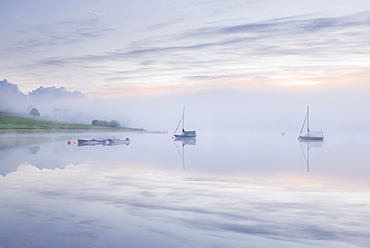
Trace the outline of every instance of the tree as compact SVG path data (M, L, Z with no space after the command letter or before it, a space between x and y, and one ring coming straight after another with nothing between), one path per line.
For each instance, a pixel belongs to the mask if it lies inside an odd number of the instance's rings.
M36 116L40 116L40 113L37 108L32 108L30 112L30 115L36 117Z
M120 123L116 120L112 120L109 122L110 126L111 127L120 127Z
M95 126L110 127L120 127L120 125L119 121L115 120L113 120L109 122L105 120L100 120L94 119L91 124L91 125Z

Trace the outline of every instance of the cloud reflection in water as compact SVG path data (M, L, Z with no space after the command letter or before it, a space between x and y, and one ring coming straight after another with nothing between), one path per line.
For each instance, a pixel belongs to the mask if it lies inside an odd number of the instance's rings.
M58 172L46 171L41 172L24 164L20 171L5 179L8 186L6 193L15 192L17 196L12 199L13 205L2 204L2 208L11 213L20 211L25 213L21 218L13 216L17 223L26 224L23 231L39 236L32 228L38 226L43 235L54 237L76 235L86 244L93 241L92 236L105 243L109 247L117 247L122 240L135 245L129 247L162 247L166 244L187 247L202 243L207 247L212 247L212 241L226 247L231 242L233 247L244 247L250 245L265 247L259 243L278 244L285 247L312 247L316 246L339 247L364 246L370 244L368 225L370 220L368 215L369 193L365 191L352 192L347 190L331 188L322 181L323 188L315 185L282 184L271 178L264 178L257 182L253 179L216 177L183 173L175 173L145 170L141 171L108 166L97 171L96 165L83 164L76 167L70 167ZM3 202L10 202L3 194ZM19 227L10 225L16 231ZM26 189L23 184L30 185ZM279 178L282 183L285 178Z
M269 163L263 164L258 168L251 169L259 155L245 156L242 150L230 154L233 160L228 160L220 153L206 160L203 156L209 152L202 137L196 146L185 146L190 164L184 171L174 143L165 136L145 136L144 138L134 137L130 146L118 147L68 147L64 141L41 145L36 155L22 148L26 163L20 163L16 172L10 173L1 179L0 214L3 221L1 226L0 245L8 247L33 243L35 247L57 247L58 243L70 247L161 247L366 247L370 245L368 224L370 220L368 206L370 201L368 184L330 177L325 174L315 174L320 168L314 155L314 172L307 173L298 143L292 143L297 152L295 156L301 165L296 167L301 170L291 170L292 162L284 168L279 166L285 162L284 156L274 163L276 156L269 160L261 158L262 162L270 161L276 168L268 167ZM225 149L231 152L241 143L229 144ZM50 169L53 160L64 165ZM241 173L222 173L228 168ZM263 147L266 153L277 154ZM285 143L289 151L291 144ZM240 164L246 167L232 167ZM198 158L193 157L200 151ZM284 152L280 147L277 152Z

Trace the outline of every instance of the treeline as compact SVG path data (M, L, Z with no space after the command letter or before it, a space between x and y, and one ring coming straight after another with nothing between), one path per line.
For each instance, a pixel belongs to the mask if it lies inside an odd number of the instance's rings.
M92 125L94 126L111 127L120 127L120 125L119 121L115 120L108 121L102 120L96 120L96 119L92 121Z

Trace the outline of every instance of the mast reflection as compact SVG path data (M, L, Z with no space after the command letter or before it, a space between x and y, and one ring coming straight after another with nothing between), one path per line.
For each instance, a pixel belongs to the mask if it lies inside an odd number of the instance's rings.
M180 156L182 160L183 168L185 171L185 151L184 147L187 145L196 145L196 138L194 137L177 137L174 139L174 143ZM181 142L181 150L179 147L177 144L177 143Z
M307 168L307 172L309 172L310 168L310 148L319 148L323 147L324 140L299 140L299 143L305 160ZM305 151L302 144L305 144L306 146L306 153Z

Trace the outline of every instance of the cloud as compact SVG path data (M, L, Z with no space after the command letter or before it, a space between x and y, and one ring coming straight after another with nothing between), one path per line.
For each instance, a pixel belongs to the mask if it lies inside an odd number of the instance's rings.
M22 93L19 89L17 85L9 82L5 79L1 81L0 82L0 94L5 95L11 95L11 97L23 97L23 99L26 95Z
M308 78L320 76L320 82L324 82L326 78L337 71L342 75L351 68L361 69L367 66L363 61L369 52L367 33L370 22L367 11L350 15L319 18L306 15L291 16L283 18L267 19L260 21L250 21L242 19L219 23L210 23L184 28L185 19L175 19L148 26L133 34L129 34L131 40L118 38L114 45L101 49L80 51L76 53L54 53L44 54L21 65L16 70L23 71L32 68L35 77L47 79L45 72L52 73L61 84L68 70L78 74L85 81L89 81L106 88L121 88L124 92L126 87L139 86L150 84L158 86L188 84L202 81L212 87L212 80L227 81L229 85L235 84L258 85L266 83L280 85L288 78L287 84L305 80ZM122 30L101 27L98 20L91 19L74 26L72 21L59 22L55 31L43 34L45 40L32 40L27 44L32 47L48 47L73 43L107 37L120 37ZM289 82L289 77L294 77L294 82ZM69 80L70 84L77 83ZM170 27L167 32L166 27Z
M4 111L17 112L25 108L27 103L27 96L20 91L17 85L9 82L5 79L1 81L0 82L0 111Z
M29 98L32 100L44 100L45 98L54 99L62 99L69 100L67 99L85 98L86 96L81 92L74 90L76 91L69 91L64 87L62 87L58 88L54 86L52 87L46 87L40 86L39 88L28 93Z
M197 30L193 30L186 35L199 37L212 35L227 34L235 34L239 33L248 34L268 34L270 37L280 33L283 34L292 34L299 35L302 33L308 33L312 34L314 32L328 31L330 29L339 29L359 27L366 27L370 25L369 12L362 12L338 17L312 18L306 15L286 17L285 18L273 19L257 22L225 26L201 28Z
M87 96L83 93L77 90L69 91L64 87L60 87L58 88L54 86L50 87L44 87L42 86L30 92L26 95L19 90L17 85L10 83L5 79L0 82L0 111L4 111L28 116L33 105L39 109L42 108L42 116L54 116L54 117L64 121L85 122L87 117L79 111L75 110L83 100L87 100Z
M164 28L167 27L172 26L182 21L184 21L184 18L177 18L172 20L171 20L156 24L148 26L146 29L147 30L151 31Z
M370 26L370 20L367 12L354 15L342 16L343 17L300 19L303 17L293 17L269 20L261 22L226 26L213 26L202 28L191 29L173 36L170 40L158 45L157 39L154 39L152 43L149 38L139 43L134 42L123 48L113 51L100 54L94 54L71 57L51 58L38 62L42 65L49 64L61 64L64 60L67 63L82 63L103 62L109 60L119 60L125 58L145 59L144 61L151 57L160 56L168 56L174 53L180 52L201 51L214 48L220 48L219 52L228 51L238 48L238 52L251 55L274 55L279 54L284 55L295 54L308 55L307 51L317 51L322 52L323 49L332 46L334 42L338 45L351 45L351 43L344 43L339 39L348 32L352 32L352 35L360 36L362 29ZM325 32L326 35L322 37L315 36L314 40L306 40L307 36L311 36ZM275 40L285 41L288 43L274 43ZM244 47L239 47L242 45L247 45Z
M63 45L63 46L72 44L101 37L105 35L115 29L100 27L98 18L91 18L93 19L81 20L80 21L74 20L66 20L51 24L47 24L34 27L32 31L32 38L28 38L21 40L16 43L11 47L7 48L6 51L11 52L23 52L31 50L40 49L57 46ZM31 32L28 29L25 33Z

